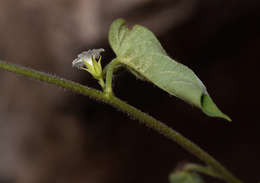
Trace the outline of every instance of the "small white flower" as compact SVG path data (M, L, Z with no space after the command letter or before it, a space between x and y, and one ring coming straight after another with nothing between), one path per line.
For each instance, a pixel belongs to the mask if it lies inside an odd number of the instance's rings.
M72 62L72 66L78 68L78 69L82 69L82 67L84 68L88 68L86 64L85 63L86 61L89 65L93 66L93 62L92 58L96 60L98 60L101 56L101 54L99 53L106 51L102 48L98 49L94 49L82 52L83 53L79 54L77 59L76 59Z
M82 52L82 53L77 56L79 57L75 59L72 63L72 67L75 67L79 69L88 71L94 78L98 80L100 85L104 88L104 83L102 73L101 58L101 54L99 53L106 51L102 48L98 49L94 49Z

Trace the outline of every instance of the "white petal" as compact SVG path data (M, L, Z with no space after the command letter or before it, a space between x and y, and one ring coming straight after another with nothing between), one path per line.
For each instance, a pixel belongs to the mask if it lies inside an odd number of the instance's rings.
M82 53L78 55L78 58L73 61L72 64L73 67L76 67L80 69L82 67L86 66L84 62L85 61L92 66L93 66L92 59L93 56L95 60L96 59L99 59L100 55L101 57L100 53L106 51L102 48L98 49L94 49L82 52Z
M85 64L84 63L81 58L76 58L78 59L73 60L72 65L72 67L76 67L76 68L80 69L80 67L84 67Z

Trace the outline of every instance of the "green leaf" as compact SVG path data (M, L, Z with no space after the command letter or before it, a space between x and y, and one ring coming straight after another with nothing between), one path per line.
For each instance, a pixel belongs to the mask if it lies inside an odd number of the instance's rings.
M229 117L220 111L209 95L204 85L191 69L184 65L171 59L167 54L154 34L146 28L137 24L131 29L127 28L123 19L117 19L112 24L109 31L109 42L117 57L120 63L126 66L129 70L140 78L144 79L151 82L168 93L177 97L201 109L206 115L213 117L219 117L231 121Z
M220 173L210 166L203 166L198 164L192 163L189 163L185 164L185 166L183 166L182 170L186 171L191 172L201 173L206 175L211 176L216 178L223 179L222 175Z
M203 179L199 175L195 173L191 173L184 171L181 171L177 172L170 174L169 178L169 182L172 183L204 183Z

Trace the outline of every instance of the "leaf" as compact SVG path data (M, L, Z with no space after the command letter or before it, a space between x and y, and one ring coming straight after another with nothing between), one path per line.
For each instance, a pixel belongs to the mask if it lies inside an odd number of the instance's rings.
M117 57L120 63L126 66L129 70L140 78L144 79L151 82L168 93L177 97L201 109L206 115L213 117L219 117L231 121L229 117L220 111L209 95L204 85L191 69L184 65L171 59L167 54L154 34L146 28L137 24L131 29L127 28L123 19L117 19L112 24L109 31L109 42Z
M170 174L169 178L169 182L172 183L204 183L203 179L199 175L195 173L191 173L184 171L181 171L177 172Z
M222 179L223 177L220 173L210 166L205 166L193 163L187 163L187 165L186 163L184 167L183 165L182 171L183 170L190 172L194 172L203 174L213 177L217 178Z

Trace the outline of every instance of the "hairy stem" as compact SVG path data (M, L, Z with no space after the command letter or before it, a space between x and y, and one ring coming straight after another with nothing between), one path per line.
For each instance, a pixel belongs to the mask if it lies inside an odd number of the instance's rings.
M232 175L229 171L210 155L199 147L199 146L195 144L191 141L182 135L165 124L143 112L128 104L117 98L113 96L111 96L110 101L109 103L113 106L127 113L132 116L138 120L142 123L158 132L168 138L177 143L185 149L210 166L219 174L221 174L223 179L231 183L242 183L242 181L241 181Z
M241 181L232 175L229 171L210 155L188 139L165 124L143 112L128 104L124 102L118 98L112 95L107 95L106 92L101 92L95 89L90 88L74 82L48 74L38 71L24 67L13 64L5 63L7 62L0 61L0 68L5 70L19 74L27 77L32 78L48 83L68 89L77 93L79 93L104 102L132 116L148 127L153 129L171 140L177 143L185 149L210 166L219 174L221 174L223 179L227 182L234 183L242 183ZM112 78L113 68L109 74L109 78L111 78L111 82L107 87L111 87L112 82ZM113 63L116 64L116 61Z
M106 82L105 91L108 95L109 94L113 95L112 86L112 82L113 74L115 67L119 64L118 60L115 59L113 60L108 64L106 72Z
M56 85L56 86L60 86L64 88L81 94L86 95L92 98L103 101L104 99L103 93L95 89L90 88L75 82L71 81L52 75L42 72L31 69L26 67L20 66L14 64L10 64L0 60L0 68L8 71L12 72L31 78L42 81L48 83Z

